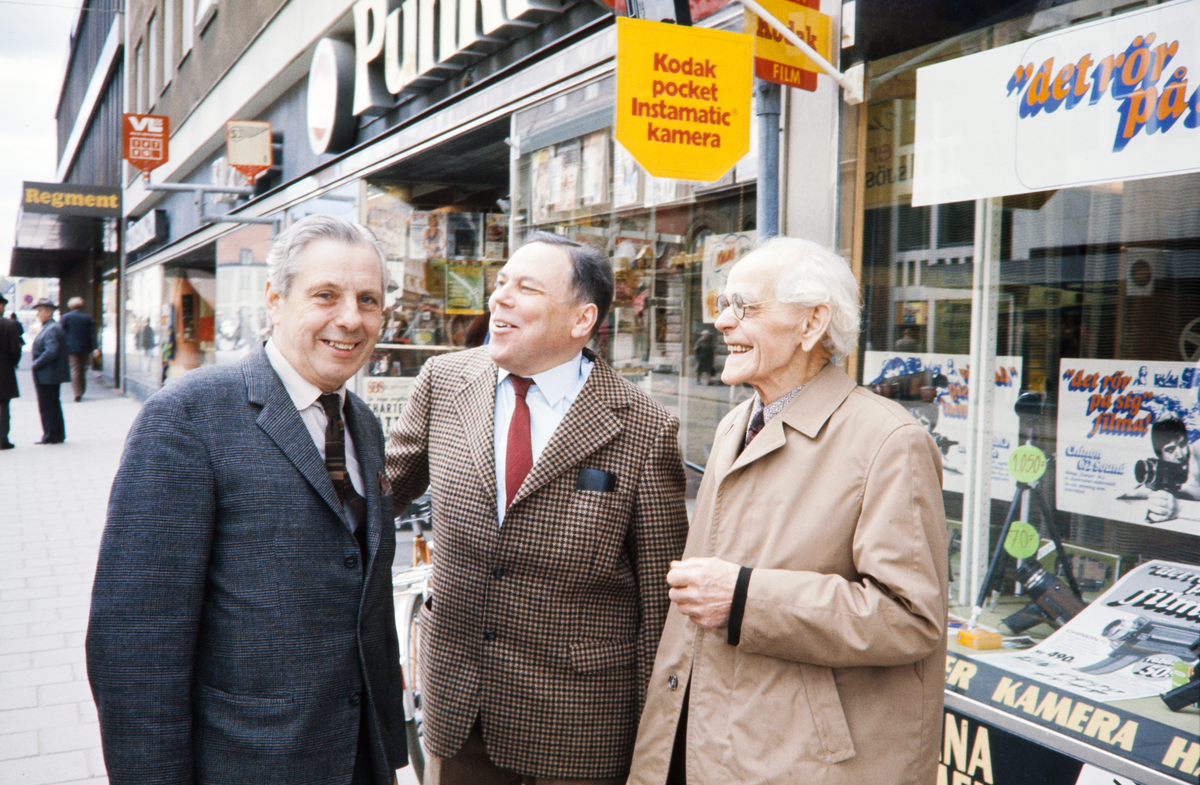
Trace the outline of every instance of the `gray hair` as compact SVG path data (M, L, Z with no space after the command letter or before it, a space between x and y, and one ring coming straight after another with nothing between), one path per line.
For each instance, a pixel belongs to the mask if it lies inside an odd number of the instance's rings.
M389 281L385 252L381 243L371 231L363 226L332 214L314 214L299 220L276 238L267 255L268 279L272 288L286 298L293 281L304 265L300 257L309 244L321 240L331 240L354 246L366 246L373 250L380 260L382 290L386 292Z
M77 296L71 298L68 302L68 307L71 309L82 309L85 304L84 298Z
M775 298L807 309L823 304L829 307L831 315L830 325L822 343L832 355L832 362L838 362L849 354L857 345L860 321L860 301L859 286L849 265L842 257L811 241L796 238L778 237L765 243L747 257L763 255L785 266L775 283Z

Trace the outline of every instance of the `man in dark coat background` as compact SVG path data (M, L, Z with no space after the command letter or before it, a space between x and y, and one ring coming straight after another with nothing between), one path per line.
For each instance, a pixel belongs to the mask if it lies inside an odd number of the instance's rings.
M73 297L68 301L69 311L61 317L61 324L66 336L66 348L69 358L71 380L75 401L79 402L86 391L87 381L87 373L93 353L97 348L95 323L91 316L84 312L85 301L80 297Z
M24 343L21 326L15 320L4 317L4 308L9 302L0 294L0 450L12 449L14 445L9 441L10 417L10 400L19 396L19 388L16 377L15 370L20 360Z
M382 248L365 228L334 216L306 216L278 237L269 253L266 304L274 325L272 338L236 364L202 368L170 381L146 402L132 427L111 493L92 594L86 653L109 782L113 785L298 785L390 785L406 758L403 693L390 573L396 546L392 497L383 479L383 435L368 406L344 386L371 356L378 335L385 279Z
M43 429L43 438L36 444L59 444L65 441L65 426L60 398L60 384L70 381L70 370L65 335L61 327L52 317L57 306L50 299L44 298L37 302L35 308L41 327L32 344L32 367Z

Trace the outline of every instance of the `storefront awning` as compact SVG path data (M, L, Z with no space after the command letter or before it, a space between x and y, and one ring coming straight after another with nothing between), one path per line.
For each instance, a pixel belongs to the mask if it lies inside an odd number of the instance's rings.
M61 277L66 270L95 253L115 250L116 227L121 215L121 191L115 188L69 184L25 182L22 189L21 204L17 222L15 242L11 258L10 275L26 277Z

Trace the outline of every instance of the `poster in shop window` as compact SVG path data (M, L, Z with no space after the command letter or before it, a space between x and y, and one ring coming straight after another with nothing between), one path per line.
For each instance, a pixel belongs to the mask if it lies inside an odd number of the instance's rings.
M1006 706L1040 715L1048 708L1044 702L1052 690L1065 691L1103 702L1155 696L1172 689L1172 672L1176 662L1196 663L1196 655L1187 648L1200 634L1200 568L1156 559L1134 568L1065 625L1036 646L1025 651L987 657L987 663L1041 683L1041 686L1012 680L997 691Z
M964 493L969 425L969 397L972 378L969 355L867 351L864 357L863 385L900 404L930 433L942 455L944 491ZM995 363L995 383L992 422L991 498L1011 500L1015 492L1015 483L1008 469L1008 457L1019 444L1019 420L1014 409L1023 381L1023 359L1018 356L997 356Z
M1057 509L1196 535L1200 533L1200 409L1197 402L1200 376L1195 365L1187 363L1109 360L1065 359L1060 361L1057 437Z
M756 232L747 232L709 235L704 241L702 267L703 311L703 321L707 324L715 323L719 315L717 308L717 299L724 290L729 271L740 258L755 248Z

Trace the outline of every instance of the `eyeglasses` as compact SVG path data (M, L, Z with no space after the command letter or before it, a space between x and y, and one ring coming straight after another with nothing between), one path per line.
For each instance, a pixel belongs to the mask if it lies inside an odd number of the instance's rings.
M724 294L719 295L716 302L717 314L719 315L732 306L734 315L739 321L744 318L747 310L763 305L782 301L777 299L749 302L740 293L736 293L729 297Z

